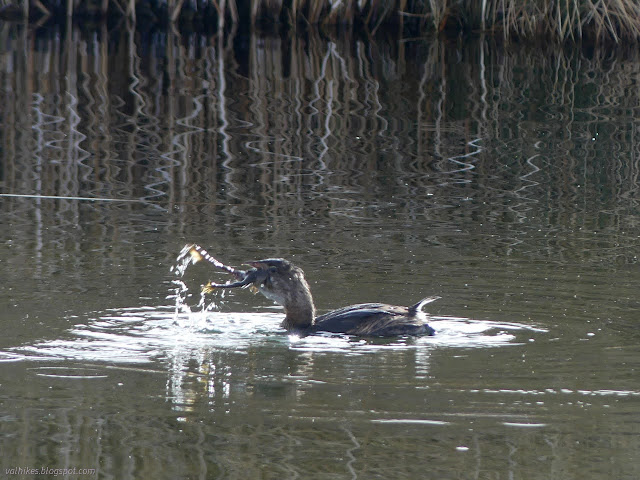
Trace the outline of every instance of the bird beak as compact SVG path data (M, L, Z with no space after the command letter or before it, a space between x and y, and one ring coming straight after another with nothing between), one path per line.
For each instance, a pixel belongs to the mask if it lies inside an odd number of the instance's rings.
M266 278L266 272L255 268L253 268L244 273L244 278L238 281L230 283L221 284L210 282L203 287L203 292L208 293L218 288L223 288L227 289L232 288L245 287L251 285L263 283Z

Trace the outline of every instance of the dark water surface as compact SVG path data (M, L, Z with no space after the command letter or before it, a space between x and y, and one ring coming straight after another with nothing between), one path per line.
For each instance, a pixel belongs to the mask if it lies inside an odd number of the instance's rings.
M33 31L2 24L0 151L0 478L44 478L33 472L17 476L15 468L95 469L95 473L66 478L289 479L640 479L640 271L638 259L640 242L640 57L617 52L543 51L521 47L499 48L481 39L457 45L433 40L377 38L375 42L308 35L285 39L235 34L224 38L133 33L122 27L91 32ZM320 312L351 303L377 301L408 305L429 294L443 297L429 307L437 335L429 338L359 339L340 336L289 337L279 327L282 311L248 289L209 296L202 307L199 284L227 278L199 263L180 276L174 267L181 247L197 241L229 265L272 255L292 259L306 270Z

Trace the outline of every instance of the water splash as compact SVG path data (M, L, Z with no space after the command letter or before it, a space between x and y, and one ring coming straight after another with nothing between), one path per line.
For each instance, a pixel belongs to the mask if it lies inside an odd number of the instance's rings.
M176 260L176 264L170 267L170 272L174 273L177 277L170 282L175 286L172 294L169 294L166 298L175 300L175 307L174 312L176 317L181 313L191 313L191 310L186 301L187 299L189 289L182 279L189 265L194 263L192 257L188 255L189 246L185 246L181 251Z
M165 298L175 300L174 317L177 321L179 314L190 314L194 312L187 302L189 295L189 288L183 280L184 275L188 267L193 264L197 263L198 259L191 255L191 250L194 245L188 244L181 250L176 259L176 264L170 267L170 271L178 277L171 281L175 287L172 293ZM214 302L207 303L204 291L201 290L199 300L195 307L195 311L200 312L212 311L218 305Z

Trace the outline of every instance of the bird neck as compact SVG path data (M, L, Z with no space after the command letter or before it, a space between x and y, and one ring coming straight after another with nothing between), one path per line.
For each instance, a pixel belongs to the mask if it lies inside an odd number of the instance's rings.
M303 279L298 284L296 289L288 295L284 304L285 316L282 326L288 330L302 330L312 327L315 321L315 308L311 292L308 283Z

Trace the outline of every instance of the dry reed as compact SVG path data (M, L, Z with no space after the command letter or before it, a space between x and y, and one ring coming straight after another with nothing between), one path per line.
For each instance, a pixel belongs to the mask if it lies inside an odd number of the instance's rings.
M140 21L195 22L222 27L228 22L235 24L246 22L262 25L322 25L326 26L357 25L372 33L385 24L401 28L408 33L444 31L454 34L473 31L493 32L505 39L552 39L559 42L587 40L593 42L637 42L640 38L640 3L636 0L460 0L455 2L444 0L256 0L116 0L32 0L21 2L14 0L0 0L0 16L27 16L33 19L48 15L86 15L103 16L107 15L126 16L135 21L137 16Z

